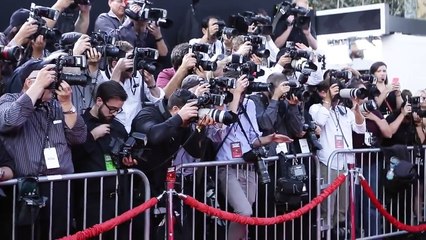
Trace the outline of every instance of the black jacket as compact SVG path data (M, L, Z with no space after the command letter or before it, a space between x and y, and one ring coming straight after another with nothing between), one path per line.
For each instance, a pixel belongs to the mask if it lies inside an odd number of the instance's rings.
M140 132L147 135L147 143L145 151L142 155L142 159L138 159L138 164L141 169L148 177L150 181L154 195L160 193L166 176L167 168L171 166L171 161L181 146L192 156L198 158L201 153L199 145L201 134L196 130L190 127L182 127L183 120L179 115L171 116L167 108L167 100L163 100L154 106L149 106L142 109L135 118L132 123L132 132Z

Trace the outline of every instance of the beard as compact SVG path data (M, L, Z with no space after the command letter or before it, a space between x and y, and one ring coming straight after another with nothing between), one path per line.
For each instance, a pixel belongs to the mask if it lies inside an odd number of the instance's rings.
M110 123L114 118L114 116L105 116L101 110L103 106L102 107L98 109L98 116L99 120L103 123Z

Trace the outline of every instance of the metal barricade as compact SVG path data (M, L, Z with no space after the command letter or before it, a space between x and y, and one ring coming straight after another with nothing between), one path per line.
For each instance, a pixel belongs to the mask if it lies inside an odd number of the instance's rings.
M254 166L241 160L225 161L216 161L192 163L187 163L177 166L176 169L181 189L175 189L179 192L183 189L184 193L195 197L200 201L211 206L230 212L234 212L228 204L229 194L233 194L228 191L229 184L228 180L229 172L234 171L237 175L237 179L240 173L246 179L240 184L245 185L246 196L255 194L256 196L252 209L252 216L257 217L272 217L283 214L289 210L286 211L286 206L276 206L274 199L274 193L276 186L278 174L278 156L263 159L267 164L270 177L272 181L268 184L262 185L259 181L257 174L253 174L258 187L254 189L255 193L250 192L249 185L250 178L249 175ZM248 226L248 232L250 240L284 239L289 240L310 239L317 239L316 221L317 223L316 211L312 211L296 219L282 224L266 226ZM180 221L182 225L183 239L228 239L228 234L229 222L200 213L184 205L180 205ZM313 199L316 195L316 162L311 158L311 154L299 154L287 157L294 158L305 165L309 179L307 186L307 196L302 201L297 203L299 208ZM226 177L226 184L219 182L219 174L225 172Z
M321 205L323 212L319 217L321 225L321 229L326 232L327 239L350 239L351 221L355 221L356 231L356 239L380 239L386 237L402 235L408 232L399 230L390 224L377 210L365 194L360 185L357 184L358 174L362 174L386 210L400 221L408 225L417 225L419 222L424 221L425 211L424 201L425 197L424 187L425 177L424 175L425 167L423 163L417 170L420 176L416 184L411 185L408 189L394 192L390 188L386 188L384 184L387 170L383 155L380 149L370 149L339 150L332 153L328 160L327 166L323 165L327 170L327 177L324 174L318 175L325 180L323 184L319 184L318 192L328 186L334 180L335 175L331 174L332 161L344 161L345 168L337 172L347 171L351 172L346 181L335 194L329 197L326 202L326 209L323 202ZM413 147L408 147L410 154L410 160L414 164L423 160L414 158ZM348 155L354 156L355 162L354 166L346 162ZM333 201L332 197L336 198L338 201ZM340 213L336 210L341 209Z
M66 210L67 221L66 228L66 235L72 234L75 230L74 228L78 225L78 230L89 228L87 212L95 210L99 214L97 223L103 222L120 214L121 210L125 211L133 208L138 204L145 202L150 199L150 186L149 181L144 173L136 169L129 169L125 171L121 170L119 175L116 171L103 171L71 174L43 176L37 177L40 184L46 183L49 190L48 201L54 201L54 187L65 187L67 196L63 206ZM132 219L124 231L127 239L141 239L142 234L145 240L150 240L150 211L148 208L136 224ZM11 200L11 218L4 221L10 221L11 227L10 232L11 234L10 239L15 239L20 227L16 226L17 214L17 189L18 179L11 179L11 180L0 183L0 188L10 188L12 196L8 196ZM52 239L52 229L55 213L52 209L52 205L49 204L48 229L49 239ZM36 224L32 224L30 230L31 238L26 237L25 239L36 239L35 232ZM115 239L122 239L119 234L118 227L114 227L112 237ZM111 209L105 209L113 203L113 216L103 218L103 214L107 212L111 213ZM103 189L108 187L105 182L113 183L113 191L109 192ZM138 183L143 188L140 192L134 190ZM0 218L4 218L6 214L2 213ZM76 205L73 212L73 207L78 202L82 204ZM119 183L119 181L126 181L126 184ZM102 240L102 234L97 238ZM138 200L137 193L142 199ZM124 198L126 203L121 204ZM142 228L143 223L143 234L140 232ZM91 187L97 187L96 191ZM60 221L66 221L66 219L60 219ZM126 185L127 189L120 189L125 187ZM94 203L94 199L99 202ZM123 205L123 209L118 209ZM124 192L127 194L119 195ZM77 215L81 218L79 221ZM107 204L109 200L111 204ZM90 200L93 203L89 204ZM125 199L123 195L127 196Z

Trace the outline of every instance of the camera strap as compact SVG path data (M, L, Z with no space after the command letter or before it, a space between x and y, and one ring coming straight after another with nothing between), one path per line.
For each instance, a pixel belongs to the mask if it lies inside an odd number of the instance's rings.
M348 149L349 149L349 145L343 132L338 116L334 108L333 111L336 117L337 124L339 128L342 135L344 141ZM336 106L336 108L340 111L338 112L342 115L344 114L341 114L342 112L339 108L339 106Z
M256 138L259 142L260 144L261 142L260 137L258 133L256 132L252 122L250 119L250 118L247 113L246 108L243 104L240 103L240 109L242 113L243 113L250 125L251 129L255 132ZM248 143L253 150L253 145L250 141L247 134L242 125L240 118L238 118L238 124L242 131ZM247 105L248 99L246 103L245 105Z

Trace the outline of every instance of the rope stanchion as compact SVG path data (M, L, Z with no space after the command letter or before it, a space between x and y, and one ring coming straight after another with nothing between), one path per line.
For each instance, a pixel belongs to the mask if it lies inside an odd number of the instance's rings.
M212 216L215 216L221 219L239 223L241 224L256 225L271 225L276 224L295 219L308 212L314 208L322 202L338 188L345 181L346 175L342 174L336 178L334 182L329 185L321 194L316 197L309 203L299 209L286 214L270 218L263 218L244 216L239 215L234 213L230 213L207 205L198 201L190 196L179 194L179 196L184 202L184 203L197 210Z
M72 235L61 238L60 240L79 240L88 239L96 236L104 232L108 231L121 224L135 217L146 210L152 207L159 202L159 198L155 197L140 205L114 218L102 223L93 226L82 231L80 231Z
M374 193L368 183L364 178L361 178L360 182L363 189L366 194L370 199L372 203L378 210L386 219L388 221L397 228L401 230L404 230L410 232L421 232L426 231L426 224L423 224L415 226L407 225L401 222L390 214L390 213L386 211L386 210L380 202L376 197Z

